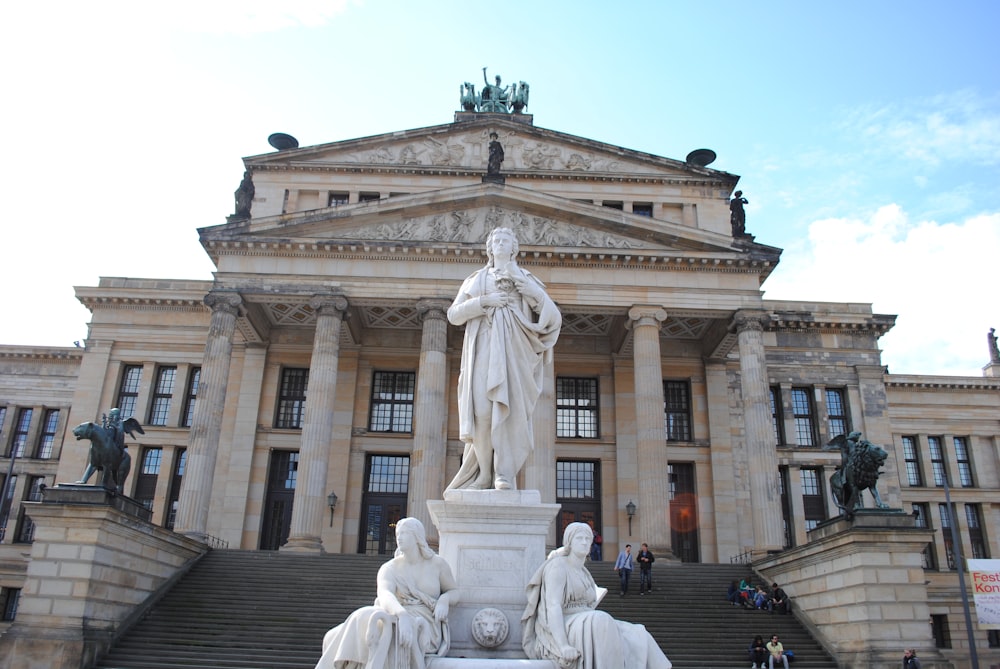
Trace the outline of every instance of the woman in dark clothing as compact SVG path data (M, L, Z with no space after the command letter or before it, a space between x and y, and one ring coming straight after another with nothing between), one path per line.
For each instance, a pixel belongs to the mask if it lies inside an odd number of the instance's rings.
M761 635L756 635L749 647L749 651L752 663L752 668L764 669L768 658L768 653Z

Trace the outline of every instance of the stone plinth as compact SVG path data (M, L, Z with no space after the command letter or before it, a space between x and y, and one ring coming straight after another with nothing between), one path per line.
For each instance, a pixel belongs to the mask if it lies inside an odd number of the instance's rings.
M462 592L461 602L450 610L451 645L450 657L509 659L523 659L520 619L526 605L525 589L528 581L547 556L546 545L559 504L541 504L539 491L451 490L444 493L444 500L427 501L429 510L440 537L439 553L451 566ZM508 634L504 642L492 648L482 647L473 637L473 620L480 611L491 608L501 610L507 619Z
M43 502L25 502L25 506L35 525L35 538L15 622L0 641L0 669L78 669L91 666L99 654L107 650L118 631L128 626L139 605L165 586L206 550L206 546L148 523L134 501L96 486L60 485L43 490Z
M756 561L753 566L771 582L777 582L789 594L793 608L816 637L835 655L842 666L878 669L894 669L899 666L902 646L915 648L925 669L942 669L953 666L935 648L929 624L928 598L921 552L934 535L932 530L914 527L913 518L899 510L858 511L852 521L841 517L825 523L809 534L809 543Z

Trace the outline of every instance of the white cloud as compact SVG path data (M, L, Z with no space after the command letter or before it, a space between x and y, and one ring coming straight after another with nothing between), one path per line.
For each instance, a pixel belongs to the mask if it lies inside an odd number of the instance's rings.
M896 204L883 206L864 218L819 219L810 225L808 239L786 250L781 265L765 285L768 299L798 299L872 303L876 313L898 314L896 327L880 341L885 352L884 359L896 373L960 374L979 375L987 359L985 335L991 325L999 327L995 251L1000 245L1000 213L984 214L944 224L933 221L910 222L905 212Z

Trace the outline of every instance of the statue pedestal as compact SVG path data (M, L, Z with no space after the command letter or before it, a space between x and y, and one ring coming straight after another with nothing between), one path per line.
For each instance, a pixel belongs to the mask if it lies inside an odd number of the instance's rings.
M520 620L527 602L525 589L529 579L546 558L546 544L560 504L541 504L540 492L533 490L500 491L496 490L450 490L444 492L444 500L428 500L428 509L440 535L439 553L451 566L462 593L462 599L450 612L451 649L449 657L517 659L526 658L522 649ZM507 638L493 646L484 646L477 642L473 627L477 615L485 609L496 609L503 613L507 622Z
M808 534L809 543L754 561L754 568L772 582L776 582L789 594L793 609L814 635L835 655L842 666L893 669L899 666L902 647L915 648L924 669L941 669L952 666L935 647L929 624L928 596L921 551L933 537L933 530L915 527L913 517L897 509L875 510L857 510L852 520L840 517L826 521Z

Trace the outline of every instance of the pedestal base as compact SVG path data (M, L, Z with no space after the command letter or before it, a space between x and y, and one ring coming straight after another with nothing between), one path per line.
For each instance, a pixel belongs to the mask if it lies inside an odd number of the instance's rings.
M499 491L495 490L451 490L444 493L444 501L436 500L428 501L428 509L440 535L439 553L451 566L463 595L460 603L451 609L449 617L451 636L450 657L508 659L526 660L522 649L520 620L527 602L525 589L528 581L546 557L547 540L560 505L540 503L540 492L532 490ZM495 643L481 644L484 630L479 626L486 609L497 609L506 619L507 633Z

